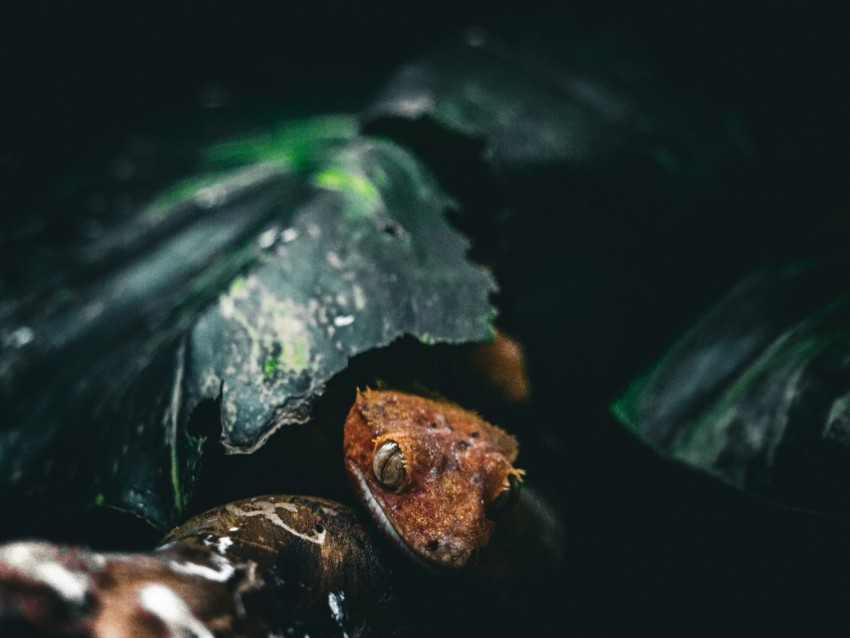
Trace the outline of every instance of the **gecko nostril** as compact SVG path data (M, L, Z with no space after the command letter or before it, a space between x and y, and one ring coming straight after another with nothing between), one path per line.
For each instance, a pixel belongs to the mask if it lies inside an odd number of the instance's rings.
M438 549L439 543L437 540L431 540L426 545L429 551L434 552Z

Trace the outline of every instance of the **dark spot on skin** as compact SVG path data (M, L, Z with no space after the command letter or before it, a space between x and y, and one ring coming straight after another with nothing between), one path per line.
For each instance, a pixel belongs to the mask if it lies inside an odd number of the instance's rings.
M429 426L431 429L435 429L439 427L439 425L435 422L431 422Z
M469 441L463 440L461 441L460 442L460 447L463 449L468 449L472 445Z
M470 437L473 438L478 438L480 434L476 431L475 431L471 433L470 432Z
M315 529L316 533L320 534L324 532L324 526L318 523L315 525Z
M429 551L433 552L437 550L440 543L436 540L432 540L427 543L427 547Z

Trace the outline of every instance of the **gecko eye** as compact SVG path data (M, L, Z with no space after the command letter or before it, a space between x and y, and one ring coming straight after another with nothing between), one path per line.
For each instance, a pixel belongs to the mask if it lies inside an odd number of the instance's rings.
M406 477L406 469L404 463L404 457L398 444L393 441L387 441L380 446L375 453L372 462L373 472L380 483L385 487L392 490L396 490L400 488L404 482Z
M508 484L494 499L486 508L486 513L489 519L496 519L503 515L515 504L518 499L521 483L520 479L513 475L508 475Z

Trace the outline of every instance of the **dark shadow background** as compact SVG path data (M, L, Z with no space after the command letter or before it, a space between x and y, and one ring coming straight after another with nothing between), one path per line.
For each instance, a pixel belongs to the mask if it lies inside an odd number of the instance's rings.
M391 69L446 33L512 13L486 2L393 3L381 0L373 3L316 2L312 3L255 2L242 6L225 3L188 3L170 7L155 3L96 3L92 6L34 3L3 9L0 18L2 87L2 161L5 195L22 206L49 180L88 157L102 156L129 132L170 120L197 106L205 88L222 84L241 95L330 104L332 109L358 103ZM799 180L792 186L776 183L807 202L828 203L847 195L846 179L843 193L835 192L847 129L845 96L847 11L840 3L780 1L653 3L648 7L613 1L559 3L534 0L523 4L520 16L567 6L562 15L589 30L617 31L634 40L675 86L710 106L726 105L737 110L761 148L796 160ZM804 180L810 188L796 187Z
M108 157L132 135L191 120L202 104L226 94L238 101L291 104L295 110L335 111L359 108L391 70L446 33L506 15L485 1L404 3L382 0L366 5L342 2L160 5L103 3L98 6L37 3L0 11L0 201L3 233L14 233L32 215L46 214L56 181L80 166ZM576 413L584 420L549 455L564 455L563 505L569 531L567 569L559 590L562 602L545 623L566 635L829 635L850 623L850 524L761 504L661 461L622 432L597 404L546 407ZM848 154L848 91L850 13L841 3L784 1L635 3L601 0L575 3L524 2L522 12L553 11L590 33L614 33L631 41L676 90L707 110L735 112L748 134L763 189L751 205L776 209L775 224L747 231L755 238L751 250L767 259L837 250L850 227L850 158ZM622 351L622 368L611 372L611 389L638 372L728 284L718 279L714 287L652 311L669 318L647 341L638 330L631 337L635 348ZM607 388L584 396L586 402L612 396Z

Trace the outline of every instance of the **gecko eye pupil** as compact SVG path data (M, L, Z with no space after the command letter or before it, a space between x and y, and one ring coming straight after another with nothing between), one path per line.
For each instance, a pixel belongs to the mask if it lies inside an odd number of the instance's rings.
M375 453L372 464L375 476L382 485L387 488L393 490L399 489L402 485L406 477L406 469L404 463L404 456L398 444L393 441L389 441L382 444Z
M515 504L518 499L521 483L519 479L512 475L508 475L508 484L494 499L486 508L487 516L491 519L496 519L503 515Z

